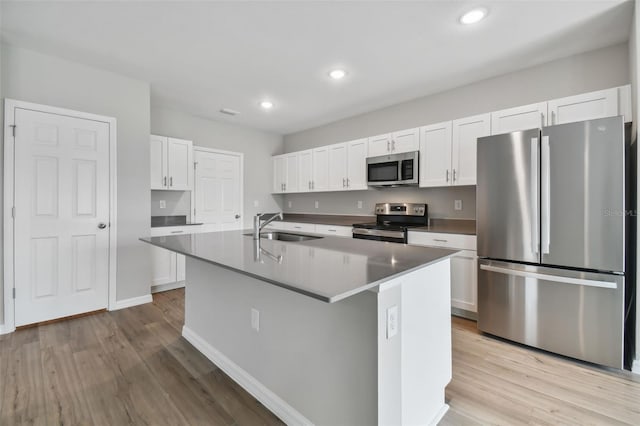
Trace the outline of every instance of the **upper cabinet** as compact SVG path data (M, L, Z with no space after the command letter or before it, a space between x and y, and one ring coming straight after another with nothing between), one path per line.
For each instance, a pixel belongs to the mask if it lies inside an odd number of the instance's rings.
M312 160L313 166L312 174L313 178L311 184L311 191L327 191L329 187L329 146L324 146L313 149L313 156Z
M368 140L365 138L352 141L346 143L347 147L347 189L354 190L365 190L369 187L367 186L366 167L366 159L368 155Z
M490 135L491 121L490 114L483 114L452 121L452 158L451 164L452 170L451 185L476 185L477 138Z
M420 156L420 175L419 186L428 187L458 185L476 185L476 155L477 138L489 135L491 124L490 113L421 127Z
M409 129L375 136L368 138L368 157L380 156L395 153L401 153L419 150L419 141L420 129L418 128Z
M193 190L193 146L192 141L154 135L150 135L150 185L152 190Z
M333 191L338 190L343 190L347 189L347 143L340 143L329 146L329 190Z
M538 127L542 127L547 125L547 102L542 102L498 111L491 113L491 134L493 135L530 129Z
M277 193L298 192L299 182L299 153L291 153L272 157L274 178L273 189L273 193Z
M307 191L311 191L312 187L313 175L313 150L306 150L298 153L298 187L299 191L303 192Z

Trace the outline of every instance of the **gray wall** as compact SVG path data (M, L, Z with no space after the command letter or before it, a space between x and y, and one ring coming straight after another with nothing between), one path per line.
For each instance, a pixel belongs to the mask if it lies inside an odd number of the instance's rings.
M148 246L138 241L138 237L148 235L150 210L149 171L150 93L149 84L123 76L27 50L2 45L2 95L8 98L109 116L117 118L117 176L118 180L117 213L117 299L121 300L149 294L150 272L151 268Z
M627 84L630 82L629 59L629 49L625 43L577 55L425 97L285 136L284 141L285 153L361 138L391 131L429 124L560 97ZM293 194L284 196L284 209L288 212L339 213L372 214L372 205L378 202L406 199L411 201L424 200L429 203L430 217L444 217L475 218L475 189L433 189L418 189L410 191L404 189L374 190L342 194L337 193L317 194ZM462 199L463 211L453 211L453 199ZM361 210L353 210L354 200L363 200L365 207ZM311 208L315 199L321 203L319 209ZM288 207L290 201L293 207Z
M640 34L639 30L640 22L640 10L638 0L636 0L634 7L634 18L632 22L631 32L629 42L629 51L630 73L632 86L633 128L633 137L637 139L637 124L640 117L640 87L637 85L640 80L640 70L638 65L640 44ZM639 298L636 290L636 348L635 361L633 367L635 372L640 374L640 307ZM637 184L637 200L640 200L640 180ZM640 250L637 250L637 264L640 264ZM639 282L640 278L640 273L636 281L637 288L640 288ZM640 179L640 165L640 161L638 164L638 173L637 178ZM640 217L638 217L638 229L640 229Z
M151 216L160 216L183 215L190 217L191 207L191 191L171 191L153 190L151 193ZM160 208L160 202L161 200L165 201L166 207L164 208Z
M151 129L153 134L175 137L193 141L194 146L200 146L244 153L244 223L246 227L251 227L251 216L258 212L276 211L281 208L281 196L274 196L270 194L272 190L272 175L271 156L283 150L283 140L281 135L251 129L192 116L172 109L151 106ZM258 201L258 207L254 206L254 201Z

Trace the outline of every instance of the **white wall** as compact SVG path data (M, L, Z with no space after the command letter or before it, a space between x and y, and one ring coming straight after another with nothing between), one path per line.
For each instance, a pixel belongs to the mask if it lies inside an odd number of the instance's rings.
M285 136L284 141L285 153L374 135L391 131L419 126L570 95L622 85L630 83L628 45L624 43L562 59L545 64L399 104L393 106ZM400 189L359 191L354 193L296 194L284 195L284 210L290 212L372 214L375 202L398 201L402 199L409 201L428 202L431 217L475 218L475 188L468 187L456 189ZM453 199L462 199L463 211L457 211L453 209ZM363 209L355 208L357 200L363 201ZM315 200L319 201L319 208L315 209Z
M154 190L151 193L151 216L164 216L183 215L189 218L191 214L191 191L176 191ZM160 201L164 201L166 206L165 208L160 208Z
M640 81L640 69L638 65L640 44L640 1L635 0L634 15L629 42L630 74L632 89L633 127L633 140L635 141L637 137L637 124L640 119L640 88L638 84ZM635 361L633 367L633 371L640 374L640 306L638 294L638 289L640 289L640 274L637 270L636 285L636 340L635 338L636 350ZM640 247L636 247L637 251L637 258L636 269L640 264ZM640 162L638 162L638 169L637 178L640 179ZM638 181L636 190L640 191L640 181ZM640 230L640 216L637 225L637 230ZM640 192L637 192L637 200L640 200ZM640 242L640 237L637 241Z
M149 84L123 76L24 49L2 45L2 95L8 98L65 108L114 117L117 119L117 139L118 217L117 299L121 300L149 294L150 272L151 267L148 246L138 241L138 237L148 235L150 226L149 155L148 137L150 129Z
M194 146L200 146L244 153L244 223L245 227L251 227L251 216L259 212L280 211L281 196L274 196L270 194L272 189L272 177L271 156L282 151L283 143L281 135L246 128L193 116L168 108L151 106L151 129L153 134L176 137L193 141ZM254 207L254 201L258 201L258 206Z

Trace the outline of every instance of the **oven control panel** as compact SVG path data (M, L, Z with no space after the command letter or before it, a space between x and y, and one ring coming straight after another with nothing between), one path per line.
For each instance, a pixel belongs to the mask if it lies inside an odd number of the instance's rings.
M376 215L395 215L418 216L425 216L427 207L427 205L425 204L407 203L378 203L375 207L375 211Z

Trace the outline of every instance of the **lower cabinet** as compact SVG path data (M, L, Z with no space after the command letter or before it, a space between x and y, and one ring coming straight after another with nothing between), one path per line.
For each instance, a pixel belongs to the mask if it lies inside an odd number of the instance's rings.
M453 314L473 319L477 317L477 266L476 235L451 234L409 231L408 236L408 244L462 250L451 258L451 305Z
M352 226L340 226L319 224L301 223L296 222L274 221L266 226L265 230L275 230L295 232L301 232L314 233L324 235L328 235L352 238Z
M185 286L186 272L186 261L185 256L174 252L157 247L150 246L152 270L151 293L184 287ZM170 227L164 227L152 228L150 233L152 237L165 236L193 233L198 232L203 232L202 226L175 226Z

